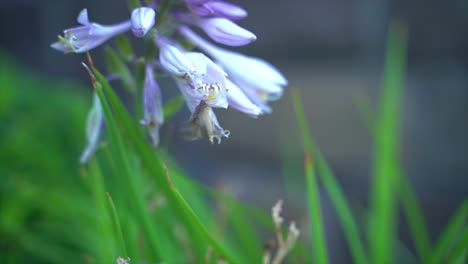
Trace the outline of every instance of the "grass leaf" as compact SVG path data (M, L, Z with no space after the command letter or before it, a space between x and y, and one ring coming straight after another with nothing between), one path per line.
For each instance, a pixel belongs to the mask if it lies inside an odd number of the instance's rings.
M406 63L406 28L401 24L394 23L390 27L388 36L387 49L382 88L382 93L380 107L380 111L376 121L374 175L371 193L371 208L369 236L369 242L371 247L372 263L391 263L396 230L396 198L398 179L398 149L399 139L398 135L399 129L400 103Z

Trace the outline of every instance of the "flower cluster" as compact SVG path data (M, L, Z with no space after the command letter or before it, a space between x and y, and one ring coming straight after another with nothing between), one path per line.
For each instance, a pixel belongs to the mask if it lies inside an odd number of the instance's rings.
M158 55L152 59L145 56L146 63L144 84L142 88L144 116L140 123L148 128L153 143L157 145L159 141L159 129L164 120L161 92L156 78L166 74L175 81L191 113L188 129L192 139L206 137L213 143L215 139L219 143L223 137L229 137L229 131L221 127L212 108L226 108L230 106L250 116L255 117L272 111L267 102L280 98L287 81L275 67L261 59L230 51L215 44L212 42L228 46L244 46L256 40L256 36L248 30L241 27L235 21L247 17L247 11L241 7L231 3L215 0L182 0L182 7L172 8L178 1L162 3L155 1L149 6L139 7L132 10L129 20L113 25L104 25L89 21L86 8L78 16L79 26L65 30L63 35L51 47L65 53L83 53L95 48L115 36L130 31L137 37L144 37L150 39L157 49ZM95 149L104 122L99 101L96 99L88 121L88 146L81 160L85 162ZM200 36L194 29L204 32L213 42ZM197 51L188 49L182 44L188 41ZM159 18L156 25L156 14Z

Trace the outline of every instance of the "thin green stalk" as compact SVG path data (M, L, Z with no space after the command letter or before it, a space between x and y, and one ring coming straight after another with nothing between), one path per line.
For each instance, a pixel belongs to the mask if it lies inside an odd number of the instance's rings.
M136 212L145 232L145 238L147 238L152 249L151 256L156 259L161 258L165 259L165 252L162 251L158 242L158 235L154 228L147 211L144 198L141 194L143 188L139 180L140 175L133 175L127 153L116 123L115 122L115 118L103 90L104 85L102 81L104 78L93 66L89 73L92 80L92 83L101 101L112 145L111 146L115 148L115 156L117 160L116 165L121 166L121 170L122 175L127 182L129 190L130 199L134 201L136 206ZM101 78L99 83L95 76L99 76Z
M467 226L468 216L468 202L466 199L461 206L454 215L449 222L434 246L430 260L430 264L435 264L442 263L443 259L448 255L450 249L460 235L460 230Z
M408 180L404 175L400 173L400 183L401 191L400 189L402 206L408 222L412 238L418 255L422 263L428 263L428 258L431 246L428 231L421 208Z
M126 247L124 238L122 232L121 226L118 214L112 198L109 192L106 192L107 197L111 211L114 224L117 234L118 239L120 243L121 250L123 254L123 256L127 257L130 255L128 255Z
M388 43L382 88L381 107L376 126L375 146L374 177L371 196L371 214L369 236L373 263L392 263L393 245L395 238L396 222L396 197L398 181L398 156L400 103L406 63L406 29L400 24L391 24L389 31Z
M307 149L305 152L305 167L307 186L307 191L309 210L309 214L311 229L311 235L313 239L313 247L317 263L321 264L325 264L329 262L328 257L327 249L326 240L324 232L325 229L322 222L322 216L320 203L320 199L316 176L310 153Z
M399 161L397 177L400 182L400 188L399 192L401 196L400 198L404 214L405 214L410 230L412 239L414 243L419 258L422 263L428 263L428 257L431 246L428 229L422 210L415 193L411 186L408 178L404 173ZM370 105L368 100L361 99L357 105L366 124L373 138L375 138L375 128L376 126L375 117L372 112L372 108Z
M97 223L96 230L99 232L96 237L96 252L98 256L98 260L104 262L110 258L114 258L114 245L112 237L112 231L109 225L108 216L106 211L105 190L105 183L101 173L101 170L96 160L97 159L92 159L89 165L89 176L87 176L92 178L91 186L96 207L96 219Z
M359 234L359 230L345 196L326 161L313 140L310 130L307 124L303 106L300 95L297 91L294 91L292 96L295 113L301 134L303 143L306 148L311 150L318 169L320 179L323 184L330 199L335 208L345 234L346 239L351 251L352 256L354 263L367 263L367 259L363 244Z
M449 258L448 259L447 263L467 263L468 253L468 228L465 228L463 232L462 238L460 240L455 246L452 251Z

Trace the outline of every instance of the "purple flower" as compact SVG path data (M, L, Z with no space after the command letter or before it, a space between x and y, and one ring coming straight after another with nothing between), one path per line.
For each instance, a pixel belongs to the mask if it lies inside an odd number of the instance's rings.
M131 16L131 29L133 33L136 37L144 37L150 29L154 26L155 22L155 16L156 16L155 12L152 8L146 7L141 7L133 10Z
M239 26L233 22L228 19L224 18L199 18L185 14L178 14L175 16L183 22L195 25L199 27L212 39L216 42L227 45L232 46L241 46L246 45L256 40L256 36L251 32Z
M197 107L193 113L189 121L188 130L189 133L187 137L192 140L199 139L206 136L213 145L215 138L220 145L222 137L228 138L230 134L229 130L226 130L221 127L212 108L203 102L201 102Z
M187 27L184 26L179 28L179 32L198 47L216 60L228 74L230 79L237 84L253 103L260 107L263 112L267 113L271 112L271 108L267 104L267 102L280 98L283 92L283 88L288 83L284 76L271 64L261 59L244 55L236 52L225 50L210 43L203 39Z
M100 100L96 93L94 93L93 100L93 105L88 114L86 125L86 129L87 145L80 158L80 163L86 163L96 150L99 144L100 139L104 125L104 115Z
M234 4L222 1L206 1L199 3L187 3L188 8L194 13L200 16L207 17L221 17L226 18L232 20L237 20L245 18L247 15L247 11L241 7Z
M163 124L164 120L162 98L160 89L158 84L155 79L152 65L148 63L146 66L143 93L144 119L139 122L148 127L150 136L153 144L156 146L159 144L159 127Z
M226 93L226 73L217 65L202 53L196 52L187 52L177 46L171 40L159 35L156 41L160 49L160 61L161 67L175 79L178 86L182 93L191 112L194 112L196 107L203 101L211 107L227 108L228 105Z
M78 23L83 26L80 26L64 30L64 36L58 36L58 42L52 43L51 47L62 52L67 53L73 52L76 53L82 53L90 50L102 44L112 37L127 31L131 28L131 21L126 21L118 24L105 26L100 24L89 21L88 16L87 9L83 9L80 13L77 19Z
M229 106L230 106L240 111L253 117L257 117L258 115L262 114L262 111L258 106L251 102L251 101L245 94L238 86L228 79L227 82L227 95Z
M184 54L189 61L193 64L195 69L194 74L183 79L175 80L185 98L188 106L192 113L195 109L203 100L209 107L227 108L228 104L226 92L226 73L217 65L206 56L204 54L197 52L185 52Z
M161 35L159 35L156 40L156 43L160 50L159 55L160 64L165 71L174 76L183 77L187 78L191 76L195 73L195 67L184 54L180 48L172 41L168 39Z

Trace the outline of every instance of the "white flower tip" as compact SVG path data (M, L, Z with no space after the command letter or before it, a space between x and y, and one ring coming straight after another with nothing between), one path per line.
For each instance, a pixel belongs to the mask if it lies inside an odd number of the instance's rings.
M86 8L82 10L79 14L77 18L77 22L80 24L84 25L88 25L90 22L89 23L88 12Z
M50 45L50 47L56 50L61 51L65 53L69 52L69 48L61 43L59 42L55 42Z
M280 225L283 221L283 217L282 219L281 214L283 202L282 200L278 200L276 204L273 206L272 211L272 217L275 223L275 224Z
M299 229L296 226L295 222L294 221L290 223L289 228L289 234L295 238L299 237L300 233Z

